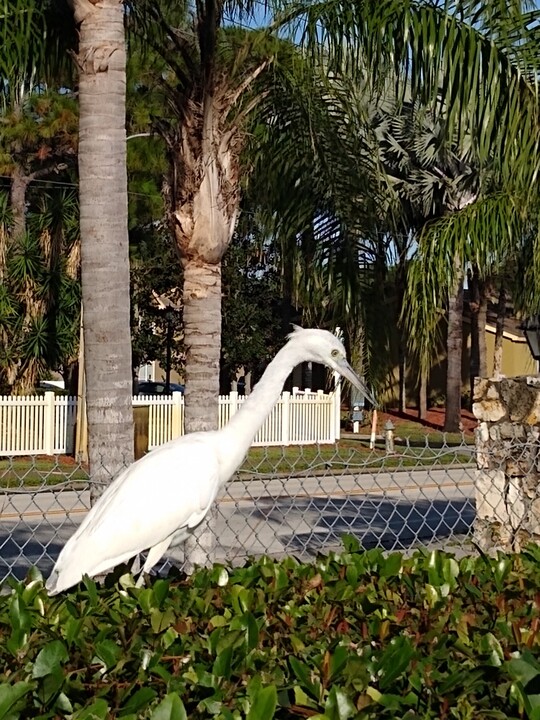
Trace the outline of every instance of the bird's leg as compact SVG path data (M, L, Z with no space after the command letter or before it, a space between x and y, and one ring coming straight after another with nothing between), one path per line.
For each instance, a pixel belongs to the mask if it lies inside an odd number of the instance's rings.
M163 556L171 544L172 536L170 536L160 543L150 548L147 554L146 560L143 567L136 584L136 587L141 587L144 582L144 577L151 569Z
M134 557L134 558L133 562L131 566L131 571L132 575L136 575L140 572L141 568L141 561L140 554L139 554Z
M141 572L136 582L135 587L140 588L144 585L145 579L145 577L143 573Z

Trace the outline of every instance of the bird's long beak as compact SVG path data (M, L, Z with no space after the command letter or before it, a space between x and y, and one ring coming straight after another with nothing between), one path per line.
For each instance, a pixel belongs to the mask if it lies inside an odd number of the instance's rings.
M375 408L377 403L373 395L361 379L352 368L346 360L341 360L337 365L336 369L339 374L346 379L364 395Z

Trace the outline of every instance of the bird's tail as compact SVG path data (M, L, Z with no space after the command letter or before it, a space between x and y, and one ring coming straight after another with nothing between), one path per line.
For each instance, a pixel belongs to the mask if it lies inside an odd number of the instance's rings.
M59 577L59 573L54 569L51 574L48 578L45 584L45 587L49 595L54 595L60 592L57 588Z
M45 584L45 588L50 596L55 595L77 584L82 580L83 574L80 569L69 568L67 571L63 571L55 567L51 573Z

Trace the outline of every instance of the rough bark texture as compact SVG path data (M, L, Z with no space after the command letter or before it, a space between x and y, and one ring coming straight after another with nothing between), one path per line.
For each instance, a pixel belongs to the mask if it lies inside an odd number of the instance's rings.
M488 300L485 287L482 287L482 290L480 300L480 305L478 313L479 341L479 377L487 377L488 372L487 367L487 354L486 333L486 329L488 309Z
M420 371L419 398L418 402L419 404L418 413L419 419L424 420L427 418L427 400L428 378L428 374L425 369L421 368Z
M218 422L217 404L215 399L219 393L219 365L221 342L221 263L216 264L184 259L184 278L183 309L186 355L185 382L185 422L186 432L204 431L217 428ZM201 524L186 541L184 553L186 572L191 573L196 566L204 566L211 562L215 544L215 535L212 529L218 509L214 506Z
M133 422L131 402L131 348L130 327L125 108L126 77L125 68L124 14L122 0L73 0L72 4L80 33L78 59L79 71L80 128L79 147L81 257L82 290L84 313L84 337L90 472L97 495L118 471L133 460Z
M463 277L461 276L456 284L454 291L449 298L448 317L447 348L446 404L444 430L446 432L459 432L461 420L461 393L462 335L463 305Z
M219 367L221 332L221 264L188 262L184 263L184 309L183 314L187 357L185 375L186 379L185 390L186 405L185 410L186 433L217 428L218 420L217 406L215 399L219 392Z
M399 338L398 355L399 388L399 408L400 412L406 412L407 408L406 378L406 359L405 348L401 337Z
M221 260L233 236L240 200L238 155L240 144L238 133L228 130L224 113L218 94L209 94L199 103L193 102L179 130L179 137L169 143L174 172L171 185L172 219L180 257L184 270L184 288L183 292L186 359L185 371L186 383L185 432L213 430L217 428L216 399L219 393L219 362L221 346Z
M25 175L20 166L16 165L11 176L10 201L10 206L12 213L12 234L15 239L25 235L26 231L26 194L31 178Z
M179 130L179 137L169 144L173 166L171 189L173 227L184 272L183 302L184 336L186 354L185 432L216 430L218 422L216 399L219 393L219 367L221 347L221 260L232 238L238 213L240 195L239 180L239 150L242 142L239 132L227 128L225 109L227 105L217 92L207 94L201 102L193 102ZM195 565L206 565L212 558L215 539L211 527L217 510L213 509L185 546L186 569L188 573Z
M506 292L504 286L501 285L499 292L499 296L497 308L496 331L494 344L493 373L494 379L499 379L502 373L503 345L504 328L506 312Z
M479 318L480 302L480 287L478 275L476 268L473 272L468 272L469 299L470 321L470 334L471 340L469 370L470 380L471 406L473 396L475 379L479 376L480 360L479 336L480 336Z

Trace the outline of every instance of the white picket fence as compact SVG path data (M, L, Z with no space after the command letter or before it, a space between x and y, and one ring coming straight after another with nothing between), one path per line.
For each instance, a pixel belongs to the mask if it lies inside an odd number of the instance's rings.
M42 396L0 396L0 456L72 454L74 449L75 427L77 412L77 401L75 397L57 396L52 392L47 392ZM283 392L274 409L255 438L254 446L333 443L340 438L340 389L337 383L335 392L328 394L317 392ZM149 450L183 434L184 399L180 392L170 396L133 396L133 406L149 406ZM245 398L232 391L228 396L219 396L219 426L222 427L241 406Z

